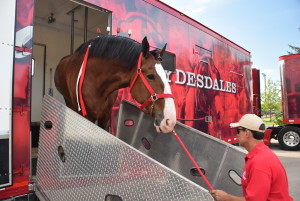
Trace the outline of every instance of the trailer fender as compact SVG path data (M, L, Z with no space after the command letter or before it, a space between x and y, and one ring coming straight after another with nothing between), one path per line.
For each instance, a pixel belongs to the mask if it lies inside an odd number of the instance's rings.
M270 142L272 135L272 130L271 129L267 129L266 131L265 129L264 136L264 140L263 138L265 145L269 146L271 143Z

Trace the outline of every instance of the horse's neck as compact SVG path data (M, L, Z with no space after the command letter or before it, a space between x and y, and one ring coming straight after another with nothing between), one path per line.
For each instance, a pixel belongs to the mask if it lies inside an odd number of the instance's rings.
M106 95L108 95L114 91L119 89L122 88L128 87L132 78L136 71L134 68L131 68L123 64L118 63L118 62L106 59L96 59L92 58L91 60L90 58L89 64L87 67L87 78L85 79L92 79L97 89L98 90L102 93Z

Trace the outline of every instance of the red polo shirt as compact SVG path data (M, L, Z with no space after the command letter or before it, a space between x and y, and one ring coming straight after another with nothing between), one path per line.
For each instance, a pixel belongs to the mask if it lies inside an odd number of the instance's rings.
M242 184L244 196L247 201L293 201L293 198L289 196L288 186L288 182L285 170L277 156L262 142L261 142L252 150L246 155L245 159L246 163L244 169L242 177Z

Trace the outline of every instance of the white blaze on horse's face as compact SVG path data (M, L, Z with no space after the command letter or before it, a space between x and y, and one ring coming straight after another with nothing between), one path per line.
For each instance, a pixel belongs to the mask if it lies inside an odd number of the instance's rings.
M164 98L165 102L163 112L163 119L160 124L161 125L157 126L155 125L157 132L163 131L161 132L166 133L173 131L171 130L173 130L176 123L176 113L175 104L173 98ZM157 74L159 75L164 84L164 94L172 94L171 89L166 77L166 74L161 64L156 64L155 66Z

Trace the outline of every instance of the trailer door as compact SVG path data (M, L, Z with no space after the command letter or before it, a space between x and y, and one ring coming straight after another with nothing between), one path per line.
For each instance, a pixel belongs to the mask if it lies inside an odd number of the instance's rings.
M0 52L1 58L0 65L1 63L0 73L1 87L0 110L0 188L7 186L12 185L12 114L13 78L14 54L15 28L15 22L16 0L0 0L0 27L6 30L0 31Z

